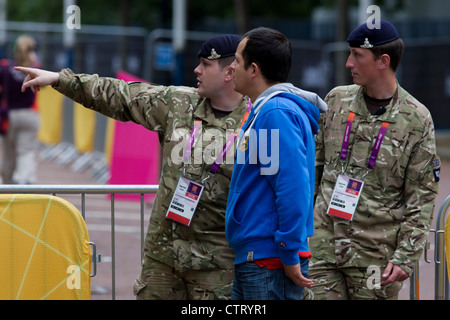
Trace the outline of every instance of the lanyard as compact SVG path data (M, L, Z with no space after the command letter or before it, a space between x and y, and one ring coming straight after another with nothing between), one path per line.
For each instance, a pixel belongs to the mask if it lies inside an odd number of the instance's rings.
M209 172L208 176L202 180L202 183L211 177L211 174L215 175L222 164L225 157L231 146L232 146L238 135L238 133L244 124L246 122L252 107L251 101L249 98L248 101L247 108L243 118L240 126L238 132L233 132L227 140L221 151L218 155ZM191 151L194 145L195 139L199 130L201 126L202 121L198 119L195 120L194 127L186 144L186 147L184 155L184 163L186 164L190 159L191 155Z
M215 161L210 170L210 173L215 174L216 174L222 162L231 146L233 145L235 140L237 139L239 131L247 120L248 117L252 107L251 101L249 98L248 102L247 109L240 126L238 131L233 132L227 140L222 150ZM209 174L207 178L211 177L210 176Z
M191 157L191 152L195 141L195 137L196 137L198 132L201 127L202 121L198 119L196 119L194 125L193 130L192 130L187 142L186 145L184 156L183 160L185 165L186 164L190 162L189 161Z
M389 126L389 122L383 122L378 134L368 162L367 166L369 170L363 177L364 177L374 168L378 154L380 150L382 142ZM347 121L346 127L342 144L340 158L342 166L343 168L343 161L346 160L348 154L350 133L353 122L356 113L350 112ZM342 172L344 171L342 167Z

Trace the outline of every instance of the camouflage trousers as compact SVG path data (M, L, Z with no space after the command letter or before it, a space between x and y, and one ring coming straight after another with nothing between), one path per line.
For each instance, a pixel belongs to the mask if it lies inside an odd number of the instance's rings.
M231 296L232 285L234 278L234 269L228 270L219 269L215 270L196 270L178 271L166 264L162 263L147 256L143 256L142 271L135 281L133 288L134 294L138 300L228 300Z
M402 282L397 282L384 286L380 286L380 276L384 270L384 267L373 266L369 267L337 267L333 264L323 261L316 261L310 263L309 269L310 277L314 282L313 288L304 291L304 300L397 300L399 291L402 287Z

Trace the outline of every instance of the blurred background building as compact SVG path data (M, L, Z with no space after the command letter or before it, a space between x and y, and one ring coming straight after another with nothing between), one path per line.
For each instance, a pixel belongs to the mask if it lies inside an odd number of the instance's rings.
M79 73L96 73L102 76L116 77L120 70L147 81L165 85L169 84L195 86L196 78L193 71L198 62L196 54L202 42L214 34L225 33L243 33L251 28L262 26L278 29L287 35L293 44L294 58L290 81L298 87L316 92L323 98L334 86L351 83L350 73L344 68L349 50L345 40L351 30L368 19L372 15L366 11L370 5L377 5L381 10L381 18L391 21L397 28L406 45L406 52L398 73L400 84L431 110L437 130L450 129L450 1L446 0L282 0L278 1L266 0L145 0L22 0L18 1L0 0L0 58L11 58L13 45L18 35L25 33L32 35L38 41L38 52L43 68L56 71L68 67ZM102 115L96 115L94 151L105 152L107 121ZM73 116L71 112L64 112L62 141L73 142Z

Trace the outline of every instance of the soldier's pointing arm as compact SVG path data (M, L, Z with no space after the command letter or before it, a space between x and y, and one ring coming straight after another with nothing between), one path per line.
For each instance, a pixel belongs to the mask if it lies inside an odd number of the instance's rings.
M142 125L152 131L159 131L166 123L166 118L169 108L164 97L164 93L167 92L167 87L151 85L143 82L132 82L128 83L122 80L86 74L75 74L69 69L65 69L58 73L39 69L19 67L15 68L28 74L22 86L22 91L29 87L35 90L48 85L52 85L54 89L73 100L88 108L92 109L114 119L121 121L132 121Z

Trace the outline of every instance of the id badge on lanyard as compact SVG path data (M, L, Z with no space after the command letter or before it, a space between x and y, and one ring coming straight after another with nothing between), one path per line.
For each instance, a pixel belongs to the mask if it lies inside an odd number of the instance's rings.
M352 221L364 186L364 177L374 168L380 148L388 127L390 123L384 122L383 123L378 134L367 165L368 171L359 179L344 174L344 169L338 176L333 192L327 212L327 214ZM348 118L341 150L340 161L342 162L346 160L348 154L350 133L355 114L351 112Z
M345 175L340 174L336 182L328 209L327 213L331 215L351 221L352 220L361 195L362 190L364 185L364 181L352 178Z
M188 179L184 177L180 177L173 197L170 204L166 217L167 218L182 224L186 226L190 226L193 216L201 196L204 186L200 184Z
M166 214L166 218L174 221L186 226L190 226L192 220L204 188L204 182L216 174L224 159L226 154L234 143L237 137L237 133L232 133L228 139L208 173L208 176L200 182L197 182L187 178L185 170L179 180L167 212ZM190 159L196 136L201 127L202 120L196 120L193 129L187 142L183 160L185 165ZM241 127L246 121L251 108L251 102L249 101L246 112L242 121Z
M178 181L177 186L166 214L166 218L187 226L190 226L193 216L201 196L204 186L185 177L185 171L184 169L183 174ZM183 161L185 167L191 157L191 151L194 145L195 139L199 130L201 129L201 120L195 120L194 127L189 137L184 154Z

